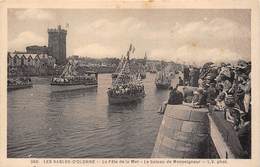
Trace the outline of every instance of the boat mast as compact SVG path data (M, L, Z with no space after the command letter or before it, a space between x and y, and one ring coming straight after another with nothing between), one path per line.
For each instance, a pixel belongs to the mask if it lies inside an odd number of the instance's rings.
M125 58L122 54L120 62L116 70L115 71L117 74L119 71L122 67L125 60Z
M132 49L132 45L131 43L128 52L127 50L126 60L125 60L120 72L117 77L115 81L115 84L119 84L118 83L119 78L121 78L123 74L124 76L125 74L128 75L130 74L130 68L129 64L130 58L130 54Z

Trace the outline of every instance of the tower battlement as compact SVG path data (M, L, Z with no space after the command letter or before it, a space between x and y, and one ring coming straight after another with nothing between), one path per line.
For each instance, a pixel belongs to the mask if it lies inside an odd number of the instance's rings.
M61 25L57 25L59 26L56 28L48 28L48 33L65 33L66 35L67 31L68 30L62 29Z
M48 31L48 33L62 33L67 34L67 30L63 29L49 28Z
M63 30L59 24L57 28L48 28L48 48L50 49L50 53L49 54L54 57L55 57L57 65L64 65L66 62L66 40L67 30L64 29Z

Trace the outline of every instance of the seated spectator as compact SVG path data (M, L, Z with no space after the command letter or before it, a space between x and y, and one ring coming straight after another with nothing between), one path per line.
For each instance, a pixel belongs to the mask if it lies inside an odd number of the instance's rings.
M183 92L184 102L189 103L193 102L192 101L193 95L194 90L198 88L186 87L187 86L183 87Z
M215 83L210 83L208 88L206 92L207 95L206 99L207 103L211 105L215 105L216 103L215 99L216 99L218 93L215 87Z
M159 113L164 114L168 103L170 105L175 105L182 104L183 102L183 95L180 91L176 90L178 89L178 83L174 89L171 87L169 88L170 90L169 98L168 101L164 101L160 108L160 109Z
M201 107L206 105L206 97L205 93L204 93L202 88L198 88L194 93L194 96L192 100L192 105L195 107Z
M183 102L183 95L180 91L176 90L178 89L178 85L173 89L171 90L170 95L168 100L168 104L176 105L177 104L182 104Z

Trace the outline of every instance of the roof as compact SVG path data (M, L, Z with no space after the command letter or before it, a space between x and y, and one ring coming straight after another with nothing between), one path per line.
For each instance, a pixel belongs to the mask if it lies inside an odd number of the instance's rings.
M23 55L25 58L29 58L31 56L33 58L34 58L38 55L37 54L33 54L19 53L10 53L7 55L12 57L12 58L16 56L19 56L17 57L22 58Z
M32 59L36 59L34 58L39 57L41 59L45 58L49 58L50 59L54 57L47 55L49 54L38 54L24 53L8 53L8 56L11 56L12 58L16 56L19 56L17 57L22 58L24 56L27 60L30 56Z

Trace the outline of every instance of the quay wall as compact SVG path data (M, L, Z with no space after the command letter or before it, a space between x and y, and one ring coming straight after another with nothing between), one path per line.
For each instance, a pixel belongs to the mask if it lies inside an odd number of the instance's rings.
M230 158L242 158L244 155L240 143L233 130L223 118L218 120L215 118L223 113L209 113L207 108L192 108L191 106L183 104L184 105L167 105L166 109L158 134L151 158L185 158L189 159L194 158L219 158L223 159ZM223 125L229 129L223 127ZM222 129L224 129L224 133Z
M207 114L207 109L195 109L189 106L183 105L167 105L167 107L159 131L154 148L152 155L152 158L207 158L209 153L209 146L210 142L209 137L210 137L209 120Z

